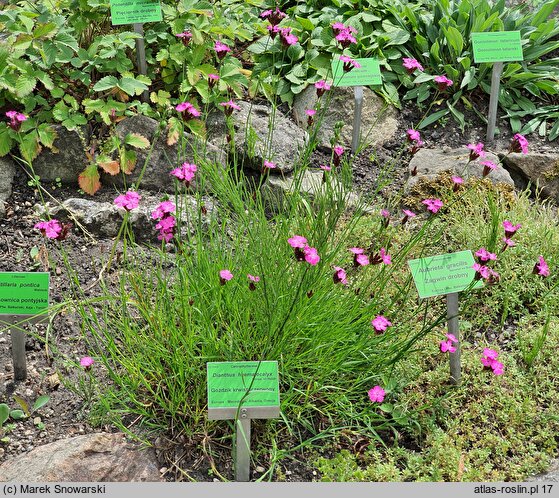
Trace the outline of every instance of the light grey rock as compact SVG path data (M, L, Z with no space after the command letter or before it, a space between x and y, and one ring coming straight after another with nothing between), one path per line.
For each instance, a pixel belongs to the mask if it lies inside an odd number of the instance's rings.
M91 232L96 235L103 237L114 237L118 232L122 219L117 207L107 202L100 202L87 199L75 198L69 198L63 202L62 206L59 206L50 211L51 215L64 220L63 213L70 213L74 218L67 218L71 221L77 221L83 225Z
M221 163L225 162L226 157L224 152L210 143L205 144L199 139L185 132L185 146L184 156L181 150L181 140L172 145L167 145L167 131L164 125L160 128L160 124L155 120L145 116L138 115L121 120L116 127L118 136L122 140L130 133L135 133L143 136L149 140L151 148L141 149L130 148L136 152L137 162L132 174L126 175L126 184L130 185L137 182L146 162L146 158L150 155L141 180L140 188L155 191L173 190L174 178L169 172L184 162L199 164L200 159ZM102 173L102 184L124 188L124 179L121 173L114 176Z
M292 171L300 150L304 147L308 137L307 133L298 127L277 109L274 116L269 106L256 104L241 101L237 103L241 107L241 111L234 111L232 115L235 138L236 153L242 165L256 171L260 171L265 160L276 162L277 168L272 170L272 174L282 174ZM210 113L207 122L208 136L213 144L219 147L225 147L227 131L226 121L223 113L219 112Z
M49 209L50 216L55 216L63 221L78 222L94 235L102 237L115 237L118 233L124 218L125 210L111 203L78 198L69 198L59 206ZM157 231L155 227L158 221L151 219L151 214L162 199L143 191L139 193L142 197L138 208L132 210L129 217L135 236L137 240L157 242ZM202 210L195 197L186 195L182 197L184 203L182 209L183 235L194 229L194 223L198 222L198 213ZM200 215L201 227L204 231L209 227L212 217L217 215L216 203L208 196L201 199L206 212ZM36 210L41 211L41 206Z
M153 449L141 449L138 445L127 442L123 434L111 434L101 433L84 435L59 440L36 448L27 454L12 458L0 465L0 482L21 482L160 482L159 467Z
M12 192L12 185L15 173L16 166L13 162L9 157L0 157L0 218L3 218L5 215L5 203L7 199L11 196Z
M284 211L287 207L286 203L289 197L296 188L312 200L319 194L325 192L327 185L323 180L324 176L324 172L320 170L312 170L308 169L302 173L300 180L294 175L287 175L283 176L271 175L261 187L262 196L268 211L272 213L278 213ZM348 210L360 208L367 213L373 213L372 209L363 203L355 193L351 192L336 181L332 181L333 199L338 200L344 199Z
M59 178L62 183L69 185L78 185L78 175L84 170L88 163L88 161L85 153L87 140L84 129L80 129L75 131L69 131L61 125L53 125L57 135L53 145L54 145L53 151L45 146L39 155L33 162L33 170L35 174L39 176L42 182L54 182Z
M503 157L503 162L506 168L510 173L518 188L525 189L530 183L533 190L537 189L546 197L553 199L555 202L559 202L559 154L550 154L530 153L526 154L516 153L512 153Z
M398 131L398 112L394 107L386 104L384 100L365 86L364 91L361 126L361 142L369 145L378 146L392 139ZM327 105L321 121L321 126L317 136L322 146L330 147L330 140L333 136L335 124L341 120L344 124L340 138L342 142L347 145L352 143L354 104L355 106L354 91L352 87L334 87L321 97L322 105ZM307 129L307 121L306 110L316 108L318 98L317 98L315 86L311 85L295 96L292 110L295 121L303 128ZM319 118L317 113L315 120Z
M469 155L469 150L465 148L459 149L420 149L414 156L410 162L409 167L410 175L415 168L418 174L409 177L404 188L408 189L414 186L420 179L429 180L433 180L442 172L448 171L465 179L472 177L477 177L481 179L484 167L480 163L480 159L468 163ZM509 173L503 167L499 166L499 159L495 154L487 153L487 155L482 161L486 160L491 161L498 165L497 169L490 172L486 178L490 179L494 184L503 183L514 186L514 183Z
M549 469L544 473L533 476L526 479L527 482L537 481L544 482L559 482L559 459L556 459L551 462Z

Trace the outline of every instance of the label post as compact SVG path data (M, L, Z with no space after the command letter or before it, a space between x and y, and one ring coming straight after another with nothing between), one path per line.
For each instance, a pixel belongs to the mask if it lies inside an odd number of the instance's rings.
M25 341L26 335L22 330L16 329L14 325L18 318L32 317L45 312L48 308L50 274L46 272L0 272L0 317L5 317L5 322L11 324L10 331L12 347L12 357L15 381L25 380L27 376L25 348Z
M520 31L501 31L497 32L482 32L472 33L472 40L474 59L475 63L493 63L490 94L490 100L488 114L488 121L486 135L486 142L491 143L494 139L500 89L500 78L503 71L503 62L523 61L523 55Z
M344 65L340 59L332 60L331 65L334 86L343 87L354 86L354 114L352 134L352 142L351 146L352 154L356 153L359 143L362 112L364 96L364 86L375 85L382 85L382 79L379 61L373 58L354 59L361 67L355 67L349 71L344 72L343 67Z
M277 418L280 413L279 382L278 365L277 361L245 361L243 362L207 362L207 371L208 415L208 420L235 420L235 428L236 432L235 447L233 455L236 481L241 482L248 482L250 478L250 455L251 419Z
M407 261L409 265L420 299L442 295L446 295L448 334L452 334L457 341L453 344L456 349L454 353L449 352L450 374L450 382L455 385L459 385L461 378L459 321L459 305L458 292L468 289L476 289L483 286L482 281L475 281L474 259L471 250Z

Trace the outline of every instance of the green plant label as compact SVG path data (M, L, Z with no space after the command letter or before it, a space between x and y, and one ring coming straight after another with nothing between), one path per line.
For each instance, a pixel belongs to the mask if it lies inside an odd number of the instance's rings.
M331 63L334 86L342 87L353 86L358 86L381 85L382 83L379 61L373 58L368 58L354 59L361 67L352 69L346 72L343 69L344 63L339 60L339 56L337 56Z
M161 21L162 19L160 0L110 0L110 8L112 25L117 25L130 24Z
M425 298L458 292L470 288L479 288L483 286L482 282L477 280L473 286L472 285L476 271L472 268L475 262L471 251L468 250L459 252L412 260L408 261L409 266L420 298Z
M279 386L278 363L274 361L246 361L244 362L207 362L207 369L208 408L237 408L242 400L242 406L249 407L266 407L279 406Z
M523 56L520 31L503 31L501 32L492 32L472 33L472 39L474 55L474 62L479 63L521 61L523 60Z
M43 312L48 308L49 294L49 273L45 272L0 272L0 315L35 315Z

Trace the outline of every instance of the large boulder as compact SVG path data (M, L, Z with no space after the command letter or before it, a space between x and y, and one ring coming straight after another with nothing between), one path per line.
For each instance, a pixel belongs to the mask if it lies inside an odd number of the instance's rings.
M331 180L331 189L328 188L324 178L325 173L320 170L315 170L307 169L302 174L300 178L295 175L270 175L264 183L261 188L262 197L265 203L267 211L271 213L279 213L287 210L287 203L294 190L297 189L311 200L328 189L331 193L333 201L344 200L348 210L359 208L368 214L374 211L364 203L360 199L356 194L345 188L335 179Z
M532 189L537 189L545 197L552 198L555 202L559 202L559 154L545 153L547 154L535 153L522 154L520 153L513 153L503 156L503 162L505 167L510 173L518 188L525 189L530 185Z
M3 218L5 215L5 201L11 196L12 192L12 185L15 174L15 165L11 159L7 157L0 157L0 218Z
M90 232L99 237L115 237L118 233L124 218L125 210L111 203L79 198L69 198L60 205L49 209L49 214L61 220L81 224ZM157 242L156 222L151 218L151 214L161 201L160 197L141 191L142 198L138 207L130 212L129 220L137 240ZM211 217L217 214L214 201L208 197L202 197L203 209L194 196L183 196L182 224L183 236L189 230L194 229L191 220L198 220L199 211L202 229L208 229ZM37 210L41 213L42 207L37 205Z
M0 482L16 481L21 482L157 482L161 480L158 464L153 450L140 449L139 445L128 442L122 434L112 434L101 433L78 436L60 440L36 448L27 454L15 457L0 465Z
M396 109L388 104L380 97L365 86L364 93L360 133L362 142L368 145L378 146L392 139L398 130L398 114ZM322 146L330 147L330 140L333 136L335 124L341 120L344 124L340 137L342 143L350 145L352 141L354 109L355 103L353 87L334 87L321 97L321 105L327 105L321 123L318 138ZM307 116L304 112L308 109L315 109L318 101L315 87L311 85L295 96L292 110L295 121L303 128L307 128Z
M138 115L123 119L116 127L117 135L122 141L130 133L138 134L148 139L150 147L142 150L129 147L136 152L137 158L136 166L132 172L124 178L121 174L113 176L106 174L102 174L102 183L112 185L123 189L125 179L127 186L137 182L143 171L140 187L152 191L173 191L174 178L169 172L183 162L198 163L200 159L208 160L221 163L225 161L225 153L210 143L206 143L190 134L185 133L185 149L183 154L181 150L182 144L180 140L172 145L167 145L167 132L164 126L160 126L159 122L146 116ZM143 169L149 154L149 158L144 170Z
M260 171L265 160L276 162L277 168L271 173L280 174L291 172L299 154L307 141L308 134L299 128L277 109L274 114L269 106L240 101L237 105L241 106L241 111L234 111L232 115L233 125L235 134L234 138L237 155L243 165L256 171ZM227 125L223 112L214 112L209 115L206 123L210 140L214 145L222 147L226 146Z
M406 183L406 190L412 187L420 180L424 180L431 181L436 179L440 173L447 171L454 175L460 176L466 179L470 177L482 178L484 166L480 165L480 159L469 162L469 151L464 148L459 149L420 149L414 156L409 164L410 177ZM494 183L503 183L514 186L511 176L503 167L499 166L486 177ZM491 161L499 165L499 159L495 154L487 153L487 155L483 160ZM413 176L414 169L416 173Z
M65 184L72 185L78 185L78 175L84 170L88 163L86 153L87 137L83 128L72 131L68 131L63 125L53 125L58 137L54 141L54 146L52 150L45 147L39 155L33 162L33 170L35 175L39 176L42 182L52 182L59 181Z

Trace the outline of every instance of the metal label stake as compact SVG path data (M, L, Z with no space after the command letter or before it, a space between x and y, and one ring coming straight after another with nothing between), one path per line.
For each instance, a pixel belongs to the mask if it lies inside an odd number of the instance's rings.
M446 295L447 311L448 333L454 335L458 342L455 344L456 350L454 353L449 353L450 367L451 383L455 385L460 385L461 375L460 352L459 321L459 308L458 293L451 293Z
M354 86L354 115L352 135L352 153L355 154L358 148L360 135L361 118L362 114L363 100L363 86Z
M241 409L240 417L237 421L236 434L235 470L235 480L239 482L248 482L250 479L250 456L251 420L248 416L247 409Z
M9 316L7 321L13 326L10 329L12 346L12 356L14 372L14 379L17 381L21 381L27 378L26 358L25 349L25 343L26 335L22 330L16 329L13 327L16 320L16 316Z
M257 419L278 418L280 411L279 406L264 406L260 407L251 407L241 408L237 419L237 408L208 408L208 420L219 420L236 419L236 433L234 457L235 480L239 482L248 482L250 479L250 457L251 419Z
M489 143L493 142L495 131L498 106L500 87L500 79L503 69L503 62L496 62L493 64L492 73L489 108L488 121L486 137L486 142Z
M144 35L143 24L137 23L133 25L135 33L139 34L141 37L135 39L136 46L136 50L138 67L139 73L143 75L147 75L147 65L145 51L145 44ZM142 93L141 98L141 102L148 102L149 98L148 92L147 90Z

